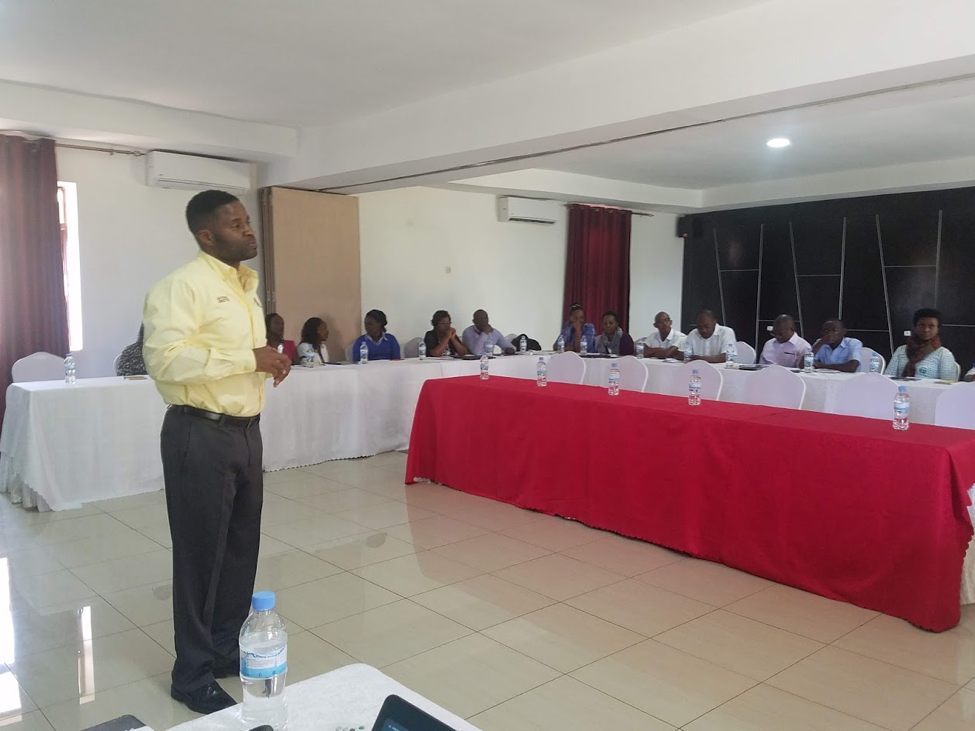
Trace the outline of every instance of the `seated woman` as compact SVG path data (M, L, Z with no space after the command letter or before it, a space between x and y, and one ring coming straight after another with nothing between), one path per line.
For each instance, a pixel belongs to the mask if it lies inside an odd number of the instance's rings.
M580 304L575 303L570 306L569 320L562 329L561 335L564 340L565 351L580 352L580 342L585 339L588 353L594 353L596 348L595 328L593 324L585 322L585 314ZM553 350L558 350L558 339L553 345Z
M631 336L625 333L619 325L619 317L614 311L608 311L603 314L602 321L602 327L603 331L596 340L596 351L601 354L626 356L634 354L634 342Z
M908 338L906 344L901 346L895 351L884 374L890 376L916 377L953 381L957 380L957 366L953 354L941 345L939 333L941 315L937 309L923 308L914 313L914 331Z
M116 376L129 376L146 375L147 373L143 358L144 326L140 326L140 328L136 342L125 347L116 361Z
M327 325L323 319L316 317L311 317L304 323L301 333L301 341L297 349L297 355L300 362L304 362L306 358L310 358L313 364L325 364L328 360L328 353L322 347L329 337L329 331Z
M424 339L428 356L432 357L466 355L470 352L458 336L452 325L451 317L446 310L437 310L431 320L432 329L425 334Z
M387 321L386 315L380 310L375 309L368 311L364 319L365 333L356 340L352 348L352 361L358 363L360 359L360 347L364 342L367 346L369 360L401 360L400 346L396 338L386 331Z
M285 324L283 319L278 313L269 313L265 317L267 345L276 349L282 345L282 353L290 359L293 365L297 362L298 354L294 341L284 339Z

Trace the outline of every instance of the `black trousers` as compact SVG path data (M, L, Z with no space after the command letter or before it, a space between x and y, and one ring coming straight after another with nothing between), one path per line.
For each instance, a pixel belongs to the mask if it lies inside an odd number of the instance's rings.
M213 681L213 664L235 663L239 656L238 635L249 611L257 567L263 494L262 441L258 423L245 427L221 424L171 409L165 415L161 436L161 447L168 514L173 544L173 598L176 659L172 674L173 689L189 692Z

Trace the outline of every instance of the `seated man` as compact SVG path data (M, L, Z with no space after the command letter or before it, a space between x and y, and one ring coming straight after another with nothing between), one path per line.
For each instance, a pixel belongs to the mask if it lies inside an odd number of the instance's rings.
M787 368L801 367L806 353L810 351L811 346L795 332L795 323L793 318L785 313L776 318L773 324L772 331L773 338L766 342L761 354L760 363L766 365L776 364Z
M696 329L687 336L686 341L690 344L692 352L692 360L702 360L709 363L725 363L728 345L734 346L736 342L736 335L732 328L717 324L716 316L711 310L703 310L696 317Z
M645 345L644 356L648 358L678 358L687 336L672 327L672 320L668 313L661 311L655 316L654 325L656 332L645 339Z
M144 363L143 354L144 326L140 326L140 328L136 342L125 347L121 353L116 363L116 374L119 376L127 376L146 375L147 371Z
M515 353L515 347L497 330L490 325L488 315L485 310L479 309L473 313L473 324L465 329L461 338L463 343L471 353L479 356L486 353L490 355L494 352L495 345L499 346L506 355L511 355Z
M856 373L860 365L862 342L858 339L846 337L846 328L842 321L835 319L826 321L823 325L820 339L813 344L812 349L815 355L814 368L826 368L843 372Z

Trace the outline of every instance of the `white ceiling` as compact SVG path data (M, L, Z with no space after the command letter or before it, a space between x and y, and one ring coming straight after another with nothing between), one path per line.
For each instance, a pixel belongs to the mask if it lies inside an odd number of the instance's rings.
M331 124L525 72L657 34L712 16L759 4L759 0L419 0L35 0L0 0L0 79L286 126Z
M762 182L863 169L975 156L975 81L938 84L855 99L658 134L654 136L536 159L535 167L671 188L704 189L736 184ZM771 150L764 144L769 138L783 136L792 139L791 147Z

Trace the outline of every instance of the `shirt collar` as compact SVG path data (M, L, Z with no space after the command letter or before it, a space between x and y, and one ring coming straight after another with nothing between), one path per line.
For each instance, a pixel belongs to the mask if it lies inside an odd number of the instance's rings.
M203 262L214 271L227 281L239 283L242 288L246 290L252 288L256 288L257 280L257 272L243 264L236 268L201 250L198 254L197 258Z

